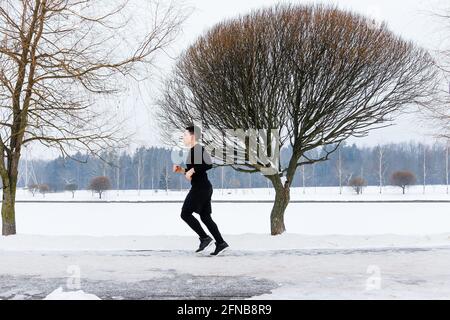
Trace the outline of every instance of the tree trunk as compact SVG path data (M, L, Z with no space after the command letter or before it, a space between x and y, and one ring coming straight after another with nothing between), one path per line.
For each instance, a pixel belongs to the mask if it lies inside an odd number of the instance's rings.
M271 235L279 235L286 231L284 220L284 214L288 204L290 200L290 190L289 185L283 187L282 184L274 183L275 191L275 199L271 214Z
M15 180L11 179L10 181L3 181L4 188L3 189L2 206L1 210L2 218L2 235L7 236L16 234L15 209L15 193L16 189Z

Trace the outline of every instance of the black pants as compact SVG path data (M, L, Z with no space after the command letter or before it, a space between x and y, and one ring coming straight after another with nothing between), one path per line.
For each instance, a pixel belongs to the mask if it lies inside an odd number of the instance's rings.
M212 219L211 214L212 213L211 206L211 199L213 191L212 187L207 188L192 188L187 195L182 208L181 217L198 235L201 239L208 236L197 219L193 215L194 211L199 214L202 222L204 223L218 244L224 242L216 224Z

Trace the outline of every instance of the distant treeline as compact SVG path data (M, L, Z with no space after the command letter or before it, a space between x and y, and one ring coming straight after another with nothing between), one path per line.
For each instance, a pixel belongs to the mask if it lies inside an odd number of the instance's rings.
M180 175L172 173L171 151L163 148L153 147L150 148L140 148L131 154L123 152L103 154L105 161L79 153L71 156L76 159L82 159L86 162L81 162L68 158L59 158L49 161L38 160L28 161L28 167L23 159L20 165L19 187L34 184L46 184L50 187L50 191L62 191L67 184L76 184L80 190L88 188L91 179L96 176L106 176L110 178L113 189L186 189L191 185ZM373 147L359 147L355 145L343 145L331 155L328 161L307 165L299 169L292 184L294 187L305 186L346 186L351 178L358 177L363 177L369 185L380 185L380 177L383 185L390 185L390 177L393 172L400 170L411 171L416 177L417 184L423 184L424 180L426 184L446 184L446 146L442 144L426 145L412 142L410 143L389 144ZM230 167L217 167L209 171L209 177L215 188L254 188L270 186L268 180L260 174L253 174L237 172ZM283 149L281 159L288 158L289 149ZM321 150L313 150L308 156L313 156Z

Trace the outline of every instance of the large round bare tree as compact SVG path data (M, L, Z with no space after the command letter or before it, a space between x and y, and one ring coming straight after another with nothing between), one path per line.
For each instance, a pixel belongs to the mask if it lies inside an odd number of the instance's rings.
M255 11L250 14L220 23L198 39L181 57L166 87L160 103L162 128L169 133L191 122L202 124L207 142L217 148L223 144L239 149L224 155L239 160L231 165L239 171L264 173L274 186L276 194L271 216L271 234L275 235L285 232L284 213L290 199L290 185L299 166L325 160L349 136L365 136L370 129L385 126L395 112L410 104L426 102L434 90L434 62L427 52L393 34L385 24L377 25L364 16L332 7L319 5L284 5ZM261 158L261 153L256 153L247 138L232 139L225 135L227 129L267 129L269 134L258 132L256 139L262 150L272 150L277 141L282 146L291 146L289 157L278 162ZM221 153L214 153L218 165L229 163ZM310 158L306 152L321 147L318 157ZM256 154L257 161L248 161ZM269 175L268 167L273 170Z

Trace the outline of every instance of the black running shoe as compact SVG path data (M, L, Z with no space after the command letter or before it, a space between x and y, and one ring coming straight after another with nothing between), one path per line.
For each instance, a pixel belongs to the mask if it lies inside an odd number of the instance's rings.
M226 242L224 242L219 244L218 245L216 241L216 248L214 252L210 253L210 255L216 256L224 252L229 246Z
M199 247L196 251L197 253L202 251L211 245L213 240L211 237L207 236L206 238L200 238L200 243Z

